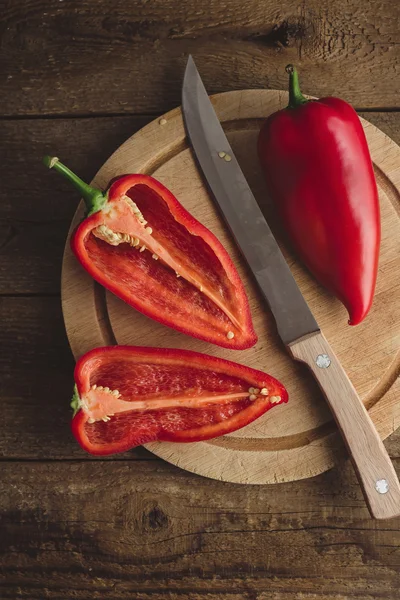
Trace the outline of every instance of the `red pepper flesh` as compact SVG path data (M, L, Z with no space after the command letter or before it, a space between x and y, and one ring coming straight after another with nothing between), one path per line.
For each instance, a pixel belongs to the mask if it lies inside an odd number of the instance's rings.
M79 190L86 201L88 215L76 229L71 239L72 250L81 264L94 279L127 303L152 319L189 335L230 349L244 349L252 346L258 341L253 326L246 292L235 266L223 246L211 232L188 213L168 189L152 177L140 174L123 176L115 180L105 194L85 184L56 159L47 157L44 162L65 175Z
M287 402L288 398L287 392L281 383L267 374L229 361L195 352L167 349L126 346L113 346L94 349L80 358L76 365L74 377L76 386L72 405L76 412L72 422L73 434L83 449L94 455L105 455L127 451L136 446L156 440L174 442L192 442L206 440L229 433L243 427L258 418L275 405Z
M376 285L380 239L380 219L378 195L371 159L364 131L356 112L351 106L341 99L330 97L307 101L300 92L296 70L290 64L287 68L290 78L288 107L273 114L267 119L260 132L258 142L258 154L265 175L268 192L279 214L295 250L317 280L342 301L348 311L351 325L359 324L370 310Z

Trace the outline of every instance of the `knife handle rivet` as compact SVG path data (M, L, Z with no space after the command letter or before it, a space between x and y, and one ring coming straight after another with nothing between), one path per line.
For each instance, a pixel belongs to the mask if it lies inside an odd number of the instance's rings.
M381 494L386 494L389 490L389 482L385 479L380 479L376 481L375 486L376 491Z
M227 154L224 156L224 160L227 162L230 162L232 159L231 155Z
M218 151L218 155L220 158L224 158L226 156L226 152L222 151L220 151L219 153Z
M165 118L161 118L159 121L160 126L161 125L163 125L167 124L167 120Z
M326 354L319 354L316 359L316 365L320 368L321 368L325 369L329 367L331 363L331 361L330 357Z

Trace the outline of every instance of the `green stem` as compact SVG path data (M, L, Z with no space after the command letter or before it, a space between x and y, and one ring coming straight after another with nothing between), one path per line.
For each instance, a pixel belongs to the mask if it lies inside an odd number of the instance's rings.
M286 71L289 75L289 101L288 108L295 108L309 101L301 94L299 83L298 74L296 68L290 64L286 66Z
M71 170L61 163L57 157L44 156L43 162L48 168L52 169L53 168L64 176L80 193L85 202L86 208L86 216L89 216L102 209L107 200L107 194L98 189L94 188L87 184L71 171Z
M73 396L70 405L73 410L73 417L74 417L80 408L80 398L78 392L78 390L76 384L74 385Z

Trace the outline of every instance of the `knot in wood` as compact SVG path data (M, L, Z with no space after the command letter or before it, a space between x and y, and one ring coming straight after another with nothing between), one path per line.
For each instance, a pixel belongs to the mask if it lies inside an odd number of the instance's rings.
M288 48L296 46L300 42L311 35L314 29L312 21L303 17L299 17L291 17L273 26L268 33L263 32L255 33L250 36L250 39L270 47L283 47Z
M167 527L168 523L168 517L158 506L154 506L146 516L145 514L145 520L148 524L150 528L154 530L163 528Z

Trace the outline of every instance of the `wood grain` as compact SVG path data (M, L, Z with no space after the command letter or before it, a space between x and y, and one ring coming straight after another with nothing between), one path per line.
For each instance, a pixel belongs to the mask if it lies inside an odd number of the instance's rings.
M161 599L302 600L396 599L400 578L399 571L400 519L384 523L370 521L358 483L349 467L333 471L308 481L272 486L237 486L193 476L167 464L122 462L65 463L61 466L53 463L20 464L17 472L12 464L4 464L0 484L0 510L3 516L3 534L0 539L3 571L6 575L1 598L27 597L31 600L50 598L60 600L97 598L115 600L122 598Z
M42 119L6 120L0 121L0 137L3 142L0 165L0 294L58 294L60 290L59 282L64 244L73 214L79 200L66 182L53 176L40 163L42 155L49 152L61 156L68 165L89 182L99 167L116 148L132 134L151 121L153 117L113 117L112 119L97 117L81 119ZM400 112L361 114L400 144Z
M196 350L239 362L274 375L285 384L289 393L289 404L277 408L240 431L218 439L194 444L153 443L146 446L160 457L189 470L209 477L242 483L272 483L313 476L331 467L343 455L343 447L326 404L313 378L289 357L279 339L271 313L265 307L246 266L206 190L190 151L187 147L180 111L175 110L165 115L163 126L158 118L131 138L115 152L96 175L95 182L100 187L121 172L143 172L153 175L175 194L189 211L218 237L234 261L245 284L259 341L254 348L234 353L183 335L154 322L135 311L111 294L99 295L99 288L79 266L67 243L63 268L62 289L63 309L68 336L75 358L95 346L114 344L140 344ZM399 214L400 200L400 149L386 136L367 122L363 123L376 167L382 215L382 239L378 282L373 309L364 323L355 328L347 327L347 315L343 306L320 287L300 265L285 243L268 202L256 155L256 142L260 124L265 116L287 104L287 93L262 90L249 90L218 95L212 98L217 113L226 130L229 140L256 197L279 241L294 275L307 301L367 407L385 405L372 415L381 417L375 422L380 434L392 432L400 423L400 409L394 400L400 388L399 372L400 306ZM82 216L78 210L72 228Z
M395 470L388 454L369 414L351 382L326 339L321 332L316 332L289 344L289 352L297 360L307 365L318 383L329 406L351 457L372 516L377 519L388 519L400 516L400 484Z
M317 96L336 94L360 107L399 107L397 78L400 53L400 4L391 0L374 0L360 4L359 0L306 1L254 0L191 0L177 4L176 0L155 0L151 2L116 0L73 0L66 2L55 0L5 0L2 4L2 50L0 57L2 111L4 115L108 114L162 112L180 104L180 88L187 55L192 52L209 93L250 88L286 89L285 65L290 62L299 63L304 91Z

